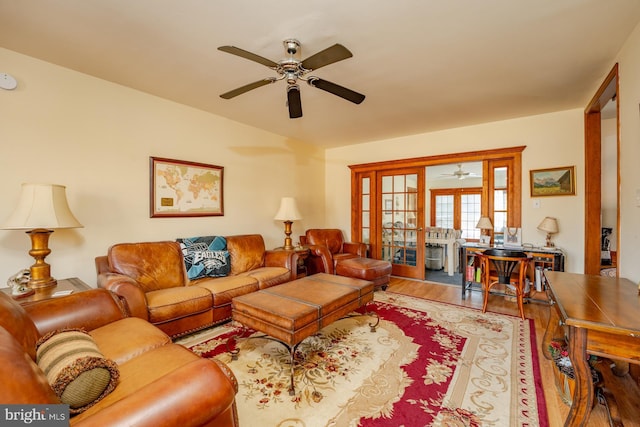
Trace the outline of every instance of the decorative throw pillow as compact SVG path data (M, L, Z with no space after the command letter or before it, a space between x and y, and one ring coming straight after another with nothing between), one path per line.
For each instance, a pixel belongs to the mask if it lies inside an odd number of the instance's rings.
M221 236L200 236L202 237L181 238L177 240L182 250L189 280L191 280L207 277L223 277L228 275L231 269L230 258L225 238Z
M78 414L89 408L106 396L115 388L119 377L119 373L116 363L104 357L91 336L86 331L75 329L67 329L48 333L37 342L36 360L38 365L45 374L49 383L62 402L69 405L71 414Z

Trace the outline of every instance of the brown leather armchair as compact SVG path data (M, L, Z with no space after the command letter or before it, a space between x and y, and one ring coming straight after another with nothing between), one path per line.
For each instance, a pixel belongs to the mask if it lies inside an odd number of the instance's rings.
M104 356L117 364L119 379L113 391L81 413L70 418L70 426L121 426L125 425L148 426L238 426L236 405L237 381L228 367L222 363L200 357L180 345L173 344L168 336L145 320L126 316L121 301L105 289L93 289L67 296L31 303L23 307L6 294L0 292L0 376L2 380L0 399L3 404L61 404L60 400L50 385L44 372L36 363L36 342L46 334L60 329L81 328L89 333Z
M309 274L324 272L331 274L335 274L335 269L339 260L360 257L366 257L367 248L364 243L356 242L345 242L341 229L307 229L304 236L300 236L300 243L309 248L310 252L308 271Z
M386 289L390 280L392 267L390 262L371 258L367 258L367 245L360 242L346 242L340 229L307 229L304 236L300 236L300 243L309 248L309 256L306 261L308 273L313 274L321 272L372 281L376 287Z

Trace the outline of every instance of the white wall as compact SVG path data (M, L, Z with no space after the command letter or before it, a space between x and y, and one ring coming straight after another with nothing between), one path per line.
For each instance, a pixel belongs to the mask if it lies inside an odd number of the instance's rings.
M560 231L553 239L557 246L566 251L566 271L583 272L584 224L584 151L583 110L577 109L566 111L416 135L327 150L326 188L331 197L327 197L326 222L349 232L350 228L350 187L343 185L351 178L348 165L380 161L516 146L527 146L523 153L523 167L522 234L523 242L544 243L545 235L535 228L546 215L558 217ZM575 196L565 196L538 198L541 207L534 209L529 190L529 169L576 165L577 192Z
M621 201L620 224L621 232L618 238L619 264L619 272L622 277L628 278L635 282L640 281L640 263L638 259L640 244L640 170L638 164L640 156L640 25L638 25L621 50L617 59L619 66L619 111L621 138L620 172L621 176Z
M315 195L324 194L324 153L308 145L237 123L229 120L9 51L0 48L2 70L18 79L18 88L12 91L0 90L0 195L0 225L11 213L23 182L42 182L66 185L70 207L84 228L54 231L49 242L52 253L47 259L55 278L78 277L95 287L94 257L104 254L113 243L159 240L197 235L263 234L268 248L281 246L284 240L283 223L273 220L282 196L295 196L304 219L293 224L294 237L307 227L324 225L324 201ZM149 156L201 162L224 166L224 216L197 218L149 218ZM0 287L12 273L31 264L29 237L22 231L0 230Z
M616 129L618 121L614 118L602 120L601 129L601 194L601 219L602 227L612 227L612 233L609 237L610 243L610 248L613 252L617 250L617 223L618 213L617 186L618 170L617 134Z

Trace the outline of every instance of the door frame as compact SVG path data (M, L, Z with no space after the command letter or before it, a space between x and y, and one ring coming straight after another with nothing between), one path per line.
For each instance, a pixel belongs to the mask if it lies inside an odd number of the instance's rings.
M489 171L488 161L497 161L507 159L513 161L513 187L510 192L512 207L509 211L508 226L521 227L522 183L522 153L527 146L516 146L489 150L464 152L387 161L350 165L351 175L351 238L355 241L362 241L362 204L359 190L360 186L360 179L364 176L371 178L371 186L372 198L378 206L380 202L377 198L380 192L376 184L378 174L383 171L438 165L444 164L483 161L485 170L483 170L483 197L488 197L489 190L488 186L489 182L487 175ZM372 213L370 220L371 233L369 257L379 259L382 253L381 242L382 231L377 217L373 212L377 209L371 209Z
M617 171L617 223L616 228L617 240L617 276L619 271L621 241L622 237L620 231L620 122L619 105L620 107L618 64L616 63L603 82L586 108L584 114L585 136L585 189L584 270L584 274L600 274L601 248L601 197L602 193L601 182L601 109L615 96L616 107Z

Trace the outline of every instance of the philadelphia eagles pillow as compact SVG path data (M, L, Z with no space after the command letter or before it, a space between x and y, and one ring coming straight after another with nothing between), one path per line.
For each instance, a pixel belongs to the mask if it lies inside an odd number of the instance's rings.
M226 240L223 236L199 236L201 237L182 238L176 239L182 250L189 280L193 280L205 277L223 277L228 275L231 269L229 252L227 251Z

